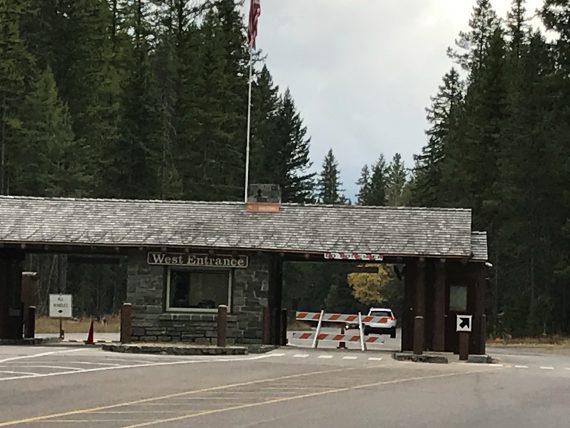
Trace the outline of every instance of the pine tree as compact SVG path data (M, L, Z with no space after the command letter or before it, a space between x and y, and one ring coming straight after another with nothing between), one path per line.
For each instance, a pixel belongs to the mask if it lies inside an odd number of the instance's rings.
M16 179L13 169L18 167L15 153L19 144L19 134L22 124L22 119L20 105L28 92L32 78L36 75L34 59L27 50L20 31L21 18L29 11L29 2L22 0L0 0L0 194L9 194L12 182Z
M501 145L500 130L505 114L506 94L505 71L505 44L501 30L497 29L489 43L489 49L480 68L474 72L465 98L463 117L457 127L450 132L449 142L445 147L445 163L442 170L442 186L446 194L448 204L463 207L471 207L474 212L474 223L476 228L488 225L496 214L496 206L492 204L496 199L493 193L493 185L497 176L497 160Z
M55 76L61 98L69 107L73 123L73 130L81 145L89 149L90 153L85 160L85 167L95 179L92 195L101 196L116 196L117 194L107 180L108 174L106 170L109 165L108 158L119 137L119 127L125 128L119 125L119 112L121 92L120 75L115 67L112 40L109 33L113 30L113 17L106 0L61 0L56 3L59 29L56 41L62 44L57 46L55 63L50 64Z
M382 154L376 162L371 169L370 186L367 198L363 200L362 205L383 206L387 204L387 169L385 160Z
M316 190L317 202L325 204L341 204L346 202L346 199L343 194L342 184L340 180L340 172L338 163L333 153L332 149L330 149L324 159L321 172L317 180Z
M477 0L475 5L469 22L470 30L467 32L460 32L459 38L455 42L456 46L462 51L456 51L451 48L448 49L448 55L456 61L464 70L469 71L472 77L482 66L490 46L490 42L495 32L499 27L499 20L495 12L492 7L490 0Z
M309 169L312 165L309 156L310 139L306 136L307 130L296 108L289 89L287 90L280 100L276 113L274 135L267 147L267 153L272 153L271 158L267 160L267 170L270 183L281 185L282 198L283 202L293 202L304 203L312 201L313 193L313 180L316 173L310 173Z
M83 170L83 148L75 141L71 126L71 120L67 108L59 99L54 78L51 71L48 67L33 84L22 106L22 122L18 148L16 155L19 161L15 167L14 176L18 178L13 184L13 191L18 194L41 196L81 196L88 192L90 183Z
M386 192L387 204L390 206L403 206L403 194L407 181L407 172L403 161L400 154L396 153L387 169L386 186Z
M561 67L567 70L570 68L570 4L565 0L545 0L541 13L544 24L548 30L556 32L558 37L555 42L555 47L557 59Z
M222 0L211 5L204 18L200 30L201 43L200 50L200 64L196 90L194 94L193 107L189 112L188 127L192 133L185 150L192 159L193 170L184 175L184 197L219 200L239 200L243 198L244 165L246 120L245 116L247 96L247 56L242 20L238 10L238 5L232 0Z
M132 5L129 15L131 22L134 39L133 57L130 66L130 73L125 85L121 119L122 130L115 146L115 155L109 171L109 179L118 196L125 198L149 199L159 197L161 189L159 171L159 164L161 157L159 99L156 89L156 84L149 60L149 46L150 28L147 18L149 10L144 4L142 0L136 0Z
M371 178L370 175L370 171L368 165L364 165L361 171L361 174L359 179L356 183L359 189L357 196L357 205L365 205L365 201L369 199L370 191L370 182Z
M570 106L568 102L570 95L570 4L563 0L545 0L541 13L544 26L554 36L550 46L551 57L554 67L545 80L548 90L548 107L544 113L543 133L547 144L545 151L548 155L549 162L546 171L550 172L550 191L556 195L551 202L556 203L551 212L557 219L553 224L555 230L552 236L553 246L551 253L555 255L553 286L554 292L552 298L556 316L553 325L558 331L569 332L570 320L570 294L568 290L568 284L570 280L570 214L570 154L570 147L568 143L570 136Z
M441 185L442 175L442 163L444 159L445 147L449 139L450 129L457 127L457 120L463 105L463 86L458 72L453 68L443 77L443 81L436 96L431 98L432 104L427 110L427 119L431 126L427 133L428 141L421 154L416 157L415 178L413 188L413 203L421 206L436 206L444 204L445 195L442 195Z
M274 154L271 150L272 145L271 141L274 137L277 116L279 105L279 88L274 84L270 73L266 65L264 65L255 82L252 92L252 128L250 162L250 182L265 183L271 183L271 172L270 168Z

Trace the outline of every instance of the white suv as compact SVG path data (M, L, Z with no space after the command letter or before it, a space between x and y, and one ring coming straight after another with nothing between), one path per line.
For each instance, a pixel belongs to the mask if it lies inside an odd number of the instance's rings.
M375 322L365 323L364 328L364 334L367 335L371 333L378 334L390 334L391 339L396 337L396 325L397 321L391 309L387 308L374 308L374 307L369 310L368 316L380 317L379 322Z

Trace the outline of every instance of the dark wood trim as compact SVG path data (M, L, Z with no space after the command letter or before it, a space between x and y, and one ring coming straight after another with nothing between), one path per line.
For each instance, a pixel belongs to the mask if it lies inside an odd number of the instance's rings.
M432 333L432 349L435 351L441 352L445 350L445 332L446 292L446 269L445 260L439 260L434 262L435 266L434 281L434 289L432 305L433 314Z

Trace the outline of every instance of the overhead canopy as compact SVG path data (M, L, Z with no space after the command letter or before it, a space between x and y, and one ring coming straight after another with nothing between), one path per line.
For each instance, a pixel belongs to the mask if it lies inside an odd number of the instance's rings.
M0 244L144 247L197 248L256 250L318 254L336 252L377 253L385 256L465 258L484 262L487 257L486 234L471 232L471 209L459 209L394 207L376 207L282 204L278 212L251 212L246 210L243 203L230 202L155 201L95 199L46 198L0 196Z

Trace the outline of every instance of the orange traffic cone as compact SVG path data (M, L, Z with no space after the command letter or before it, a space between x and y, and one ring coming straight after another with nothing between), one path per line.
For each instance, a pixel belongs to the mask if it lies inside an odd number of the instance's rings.
M85 344L94 344L94 324L92 319L91 321L87 339L85 342Z

